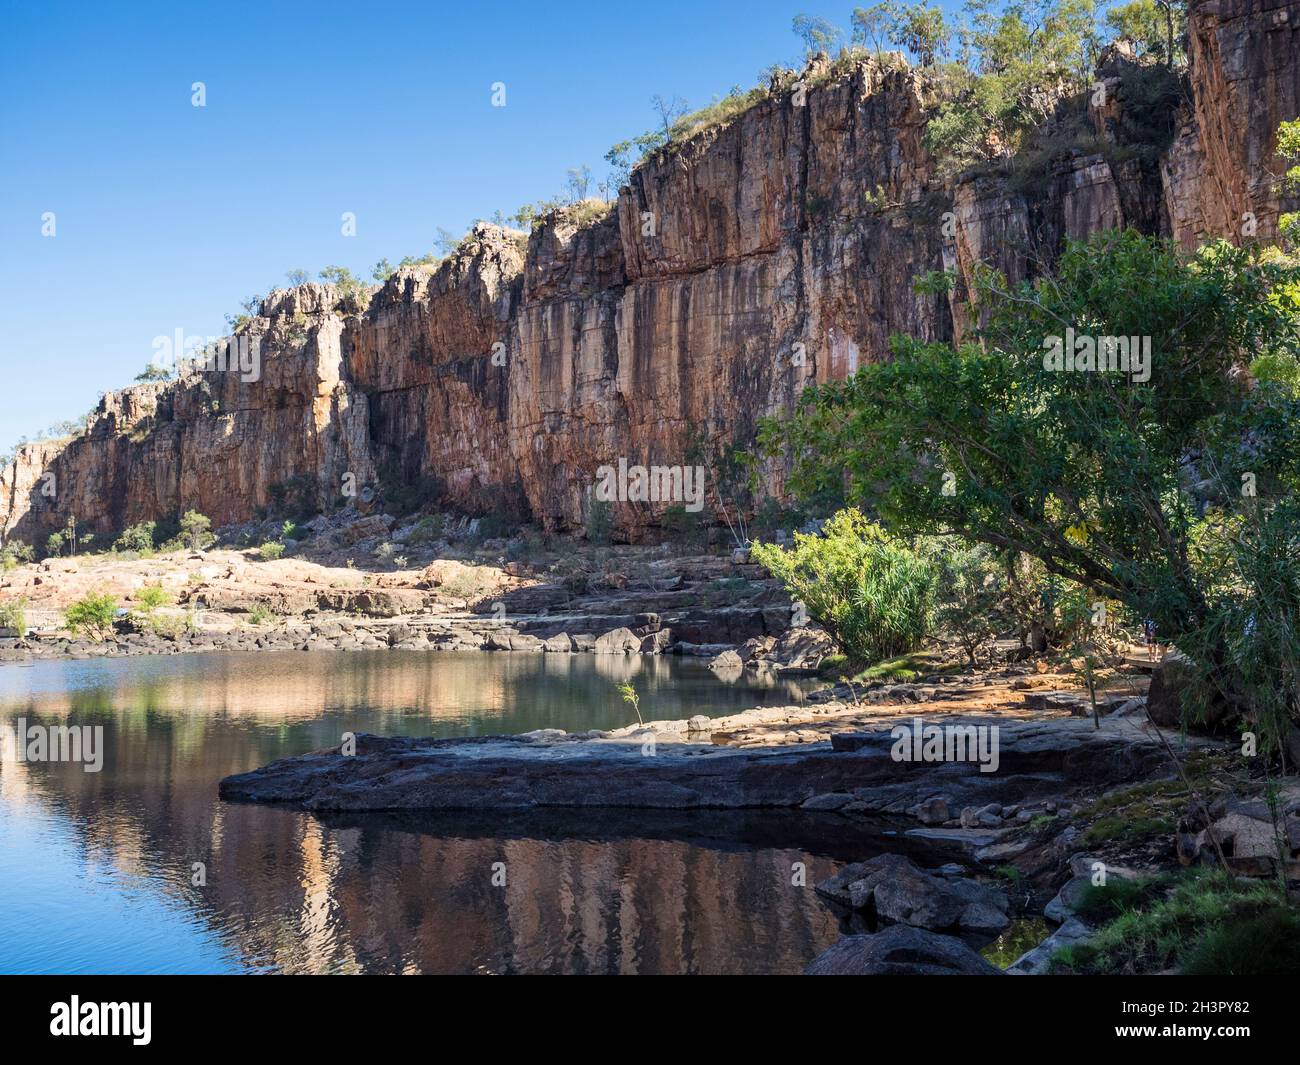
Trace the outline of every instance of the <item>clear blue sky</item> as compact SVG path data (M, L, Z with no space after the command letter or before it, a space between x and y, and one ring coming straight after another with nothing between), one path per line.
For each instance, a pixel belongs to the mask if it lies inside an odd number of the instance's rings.
M124 386L151 360L153 338L175 332L218 336L243 299L283 283L286 269L344 265L366 278L376 260L429 251L438 226L460 233L473 219L561 192L567 168L585 163L602 175L607 147L656 124L649 100L656 92L700 106L737 84L749 87L773 61L794 62L801 49L790 20L802 11L847 27L854 0L834 5L798 0L663 0L646 6L588 2L368 4L7 2L0 53L0 448L92 409L102 391ZM490 85L506 83L507 107L490 107ZM206 83L207 106L191 107L191 83ZM357 214L357 236L340 235L340 215ZM56 237L41 237L42 213L56 213Z

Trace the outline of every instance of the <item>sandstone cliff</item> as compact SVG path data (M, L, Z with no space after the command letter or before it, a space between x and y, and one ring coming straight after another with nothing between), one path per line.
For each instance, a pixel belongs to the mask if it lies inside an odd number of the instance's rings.
M0 526L5 536L39 542L74 514L82 528L107 532L195 507L219 524L246 519L292 490L326 507L355 490L404 484L470 512L511 511L555 529L580 529L588 515L596 468L607 463L687 465L751 439L759 417L788 410L807 383L847 376L864 362L885 357L891 332L946 340L967 326L962 283L948 299L914 294L913 279L930 270L955 269L964 279L981 259L1019 278L1068 237L1122 225L1173 236L1187 245L1208 236L1271 238L1277 226L1275 130L1300 108L1300 4L1293 0L1202 0L1189 16L1189 99L1177 114L1167 108L1168 146L1130 144L1136 100L1121 59L1101 71L1108 102L1091 114L1098 143L1054 160L1035 181L994 173L945 178L923 143L930 101L914 72L872 61L811 84L803 104L788 92L774 95L728 123L645 160L608 214L581 221L563 210L543 220L528 236L483 224L439 267L403 268L364 300L318 283L272 293L246 331L261 342L261 380L218 371L190 372L173 384L139 386L105 396L87 434L64 444L28 444L0 474ZM661 519L667 504L615 503L614 520L629 537L645 536ZM779 490L781 470L768 469L766 488Z

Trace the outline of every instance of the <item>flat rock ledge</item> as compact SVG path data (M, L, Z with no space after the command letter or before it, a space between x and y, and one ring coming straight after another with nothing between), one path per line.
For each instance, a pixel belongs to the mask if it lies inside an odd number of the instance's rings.
M869 813L893 811L941 790L956 801L1016 801L1137 780L1171 770L1159 738L1132 728L1093 730L1091 723L1074 720L1002 722L1000 732L998 770L984 774L974 762L904 762L891 757L894 741L887 728L793 747L729 747L698 743L655 743L652 728L626 734L541 732L516 736L441 740L357 735L354 755L333 748L282 760L220 781L219 794L224 800L288 804L319 811L524 809L538 807L613 807L655 809L796 808L824 795L850 796L841 813Z

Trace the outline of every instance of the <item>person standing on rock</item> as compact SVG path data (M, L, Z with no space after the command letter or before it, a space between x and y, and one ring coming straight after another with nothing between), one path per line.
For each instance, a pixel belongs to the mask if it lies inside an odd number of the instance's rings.
M1157 655L1156 630L1156 625L1152 619L1148 618L1144 622L1144 636L1149 658L1152 662L1156 661Z

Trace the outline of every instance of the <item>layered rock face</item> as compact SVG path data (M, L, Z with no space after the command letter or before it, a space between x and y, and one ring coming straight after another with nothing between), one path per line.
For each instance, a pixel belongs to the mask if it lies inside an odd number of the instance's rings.
M1202 0L1193 4L1189 20L1188 44L1194 105L1164 163L1164 196L1175 236L1188 246L1203 234L1274 239L1282 204L1276 182L1283 168L1274 153L1277 125L1300 115L1300 6L1292 0Z
M599 466L707 466L710 510L719 506L716 464L726 449L751 443L760 418L789 410L809 383L843 378L864 363L885 358L893 332L944 341L968 328L964 283L947 298L913 292L919 274L949 268L967 281L975 262L990 262L1016 280L1068 238L1122 225L1173 236L1187 245L1211 235L1243 240L1243 215L1265 240L1277 231L1275 128L1300 107L1300 2L1277 0L1203 0L1189 17L1191 106L1160 158L1126 151L1123 64L1102 71L1107 101L1089 114L1103 142L1121 150L1072 155L1031 184L995 175L948 180L924 146L929 104L918 76L889 62L865 61L835 78L807 71L805 91L778 93L728 123L645 160L607 214L557 211L525 235L483 224L439 267L404 268L364 298L315 283L272 293L245 332L260 345L260 375L211 368L187 372L175 384L139 386L106 396L88 433L65 444L28 445L0 473L0 528L6 537L38 542L75 515L81 528L103 532L197 508L219 524L246 519L289 493L322 507L400 486L473 513L508 512L558 530L578 529L589 519ZM653 535L674 500L613 502L613 521L632 540ZM782 470L766 468L764 491L780 493Z

